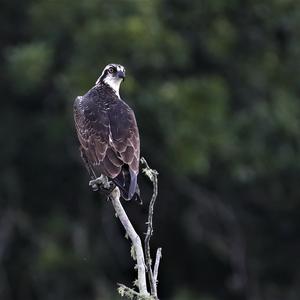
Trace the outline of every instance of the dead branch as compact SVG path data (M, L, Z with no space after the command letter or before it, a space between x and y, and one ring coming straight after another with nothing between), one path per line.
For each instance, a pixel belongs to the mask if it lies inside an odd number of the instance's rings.
M158 279L158 272L161 256L162 258L162 249L160 248L158 248L156 253L156 257L153 273L153 278L155 282L156 286L157 286L158 281L157 277Z
M158 172L151 169L144 158L140 160L145 166L143 171L153 183L153 192L149 207L147 225L147 230L144 242L145 250L145 256L140 237L136 232L129 219L120 201L120 190L111 181L109 184L113 189L109 196L117 216L122 224L126 232L126 236L128 236L132 243L132 256L137 262L136 267L138 274L138 278L135 284L138 288L139 292L136 291L119 283L118 291L121 296L125 296L131 299L136 298L140 300L158 300L157 293L157 284L158 270L161 257L161 248L157 249L155 264L152 271L152 264L150 244L150 240L153 233L153 220L154 206L158 193ZM107 178L102 177L96 178L96 177L83 152L80 148L82 160L93 182L97 178L97 184L104 187L107 183ZM150 295L147 289L146 270L147 272L151 293ZM101 187L99 190L97 186L92 186L93 190L97 190L101 193L102 192Z
M150 244L150 240L153 233L153 218L154 206L158 193L158 173L157 171L150 168L146 160L142 157L141 159L141 163L145 165L145 169L144 167L143 172L152 181L153 185L153 192L151 200L149 206L147 226L147 230L144 242L147 271L150 287L151 291L151 295L153 295L157 300L157 278L156 280L153 274ZM157 267L158 269L158 264Z
M145 263L143 250L140 238L133 227L120 201L120 193L119 188L116 187L109 196L111 200L117 216L121 222L128 236L132 242L134 248L136 260L137 261L138 279L137 285L139 289L139 294L142 296L148 296L149 294L147 290L146 278L145 273Z

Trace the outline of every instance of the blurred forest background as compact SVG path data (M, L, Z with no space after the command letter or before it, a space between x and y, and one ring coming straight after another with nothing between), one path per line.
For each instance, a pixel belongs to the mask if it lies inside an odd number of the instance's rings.
M160 174L160 193L156 205L153 247L163 246L163 258L160 271L159 292L161 299L184 300L300 300L300 138L300 5L298 0L188 0L71 1L65 0L2 0L0 12L0 80L1 98L0 121L1 142L0 157L0 300L84 300L117 299L116 282L130 284L135 279L134 264L129 255L129 244L109 202L90 191L86 171L80 160L72 113L73 99L91 88L106 64L113 62L123 64L127 70L127 77L120 94L135 110L141 136L142 154ZM124 204L140 233L144 233L148 199L151 194L151 184L140 175L140 183L145 204L141 206L135 201Z

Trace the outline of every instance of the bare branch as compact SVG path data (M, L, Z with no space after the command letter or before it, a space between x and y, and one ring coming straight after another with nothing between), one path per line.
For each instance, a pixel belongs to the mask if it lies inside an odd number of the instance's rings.
M157 250L154 270L152 270L152 264L150 244L150 240L153 233L153 220L154 206L158 193L158 171L151 169L144 158L141 159L141 163L145 164L143 171L153 184L153 192L149 207L147 225L147 230L144 242L145 248L145 257L140 237L136 232L129 219L120 201L120 190L112 182L108 182L106 177L102 177L96 178L94 173L81 148L80 150L82 159L89 174L91 179L90 183L94 191L105 193L111 200L117 216L121 222L126 232L126 236L129 237L132 242L131 255L137 263L136 268L138 272L138 278L135 285L137 285L139 292L137 292L132 289L120 284L118 290L121 296L125 296L131 299L136 298L142 300L158 300L157 293L157 284L158 270L161 257L161 247ZM147 292L146 269L147 267L148 278L151 291L151 295ZM105 187L109 183L110 188Z
M149 178L152 181L153 185L153 192L151 200L149 206L147 226L147 230L144 242L145 248L145 254L147 270L149 281L151 291L151 295L153 295L157 300L157 288L156 279L154 279L152 268L152 264L150 244L150 240L153 233L153 218L154 206L158 193L158 173L157 171L150 168L146 160L142 156L141 161L141 163L145 165L145 167L143 171Z
M153 278L157 286L158 279L157 281L158 275L158 271L160 262L162 255L162 249L160 248L158 248L156 253L156 257L153 273Z
M148 296L149 294L147 290L146 278L145 273L145 263L143 250L140 238L133 227L120 201L120 193L119 188L116 187L109 196L111 200L117 216L121 222L127 234L132 242L135 252L137 265L138 275L138 283L137 283L139 290L139 294L143 296Z

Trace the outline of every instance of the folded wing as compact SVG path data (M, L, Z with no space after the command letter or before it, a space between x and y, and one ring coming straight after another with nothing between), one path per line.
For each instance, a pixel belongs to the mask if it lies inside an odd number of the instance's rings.
M94 172L97 177L102 174L113 180L120 188L123 198L127 199L131 199L135 193L137 188L137 177L139 169L140 145L139 134L134 114L130 107L120 99L109 104L102 103L96 103L89 97L77 97L74 104L74 119L78 137L87 158Z

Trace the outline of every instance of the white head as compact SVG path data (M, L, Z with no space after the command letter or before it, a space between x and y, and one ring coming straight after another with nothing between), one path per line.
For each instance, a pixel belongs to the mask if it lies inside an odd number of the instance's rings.
M108 85L115 91L116 95L120 98L119 94L119 90L121 82L125 79L125 69L122 65L116 64L108 64L104 69L101 75L96 82L96 85L102 83L104 83Z

